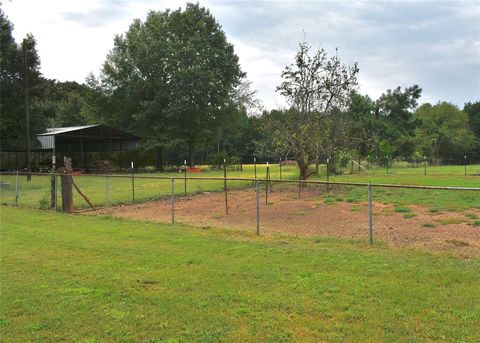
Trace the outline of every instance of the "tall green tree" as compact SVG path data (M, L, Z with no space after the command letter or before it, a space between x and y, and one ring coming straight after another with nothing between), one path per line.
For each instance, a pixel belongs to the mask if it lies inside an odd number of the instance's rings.
M351 148L355 149L358 153L359 158L365 157L369 155L375 154L375 149L379 140L381 132L381 123L375 111L375 102L369 96L356 93L353 93L347 113L349 121L349 140Z
M436 157L457 155L468 153L472 151L475 145L475 136L470 128L468 115L456 106L447 102L441 102L434 105L428 103L424 104L418 108L415 114L418 125L415 132L418 146L422 153L426 155Z
M125 35L116 36L113 49L108 56L103 68L102 76L103 90L109 99L106 104L109 110L104 112L108 119L144 137L144 147L161 149L170 146L186 145L190 161L193 165L196 150L215 137L212 124L218 113L228 108L232 91L244 75L241 70L232 45L228 41L219 24L208 10L198 4L188 3L185 10L157 12L150 11L145 22L135 20Z
M415 149L414 136L415 124L413 120L415 110L422 91L419 86L415 85L402 90L399 86L393 90L388 90L377 99L375 106L375 117L381 121L381 127L379 139L376 143L376 155L380 157L389 151L392 154L399 156L408 156L412 155ZM386 150L381 147L388 147Z
M36 111L31 111L32 104L36 102L39 96L39 83L41 79L40 66L40 60L36 48L36 41L31 33L26 36L20 45L16 43L12 34L14 27L0 8L0 59L1 71L0 94L0 107L2 119L0 123L1 143L1 150L26 150L26 166L27 170L31 169L29 149L32 143L31 133L44 129L44 119L37 115Z
M5 13L0 8L0 75L1 79L0 84L0 110L2 119L0 120L1 150L19 148L19 143L23 142L24 132L24 125L19 123L23 114L22 88L20 74L21 62L19 48L12 35L13 29L13 25L8 19ZM23 137L20 141L18 137Z
M475 102L469 102L464 105L463 112L467 113L469 119L469 123L471 131L475 134L476 140L478 143L474 151L480 158L480 100Z

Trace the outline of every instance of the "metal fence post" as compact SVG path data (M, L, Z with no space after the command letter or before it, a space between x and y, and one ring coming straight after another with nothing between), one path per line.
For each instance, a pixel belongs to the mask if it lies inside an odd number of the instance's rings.
M228 203L227 186L227 168L226 159L224 159L224 184L225 202L225 207L226 215L228 215Z
M256 234L259 235L260 233L260 215L259 196L259 184L258 180L255 181L256 185Z
M372 198L371 183L368 183L368 219L369 239L369 243L372 244L373 244L373 231L372 224L373 226L372 219Z
M282 179L282 160L280 157L279 163L280 175L280 179Z
M327 183L326 188L327 186L327 192L329 192L329 182L330 172L329 174L330 167L329 169L330 163L330 158L327 158L326 163L327 161L326 166L326 171Z
M19 191L19 174L17 170L16 175L16 190L15 203L15 207L18 207Z
M174 206L175 202L174 190L175 190L174 182L174 178L172 176L171 179L171 216L172 224L176 223L175 222L175 210Z
M55 172L54 177L54 210L57 211L57 206L58 200L57 201L58 180L57 175Z
M132 163L132 174L131 178L132 182L132 202L134 205L135 201L135 189L134 176L133 161Z
M267 162L266 167L266 189L265 204L268 204L268 194L269 178L269 162Z
M185 159L184 161L184 194L186 197L187 193L187 163Z
M106 176L106 189L105 198L106 206L108 209L109 203L109 179L107 174Z

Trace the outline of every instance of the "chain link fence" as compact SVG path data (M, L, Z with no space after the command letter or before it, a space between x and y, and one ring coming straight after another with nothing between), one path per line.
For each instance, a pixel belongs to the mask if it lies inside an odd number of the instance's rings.
M252 234L351 239L397 247L418 248L468 256L480 256L480 187L450 187L389 185L379 184L233 178L180 177L137 176L133 174L129 176L109 175L74 175L73 201L76 211L91 215L105 215L120 218L184 224L205 229L211 228L237 230ZM32 174L29 182L26 174L3 174L1 176L1 202L5 205L61 210L62 202L59 175L47 174Z

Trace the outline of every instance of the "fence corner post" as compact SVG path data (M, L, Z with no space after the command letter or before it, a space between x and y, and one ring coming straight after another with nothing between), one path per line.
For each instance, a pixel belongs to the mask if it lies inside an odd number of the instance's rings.
M368 221L369 239L369 243L372 244L373 244L373 234L372 211L372 195L371 184L369 181L368 186Z
M259 235L260 235L260 215L259 196L259 181L257 180L255 181L256 187L256 234Z
M175 222L175 207L174 209L175 199L174 192L175 188L174 181L174 177L171 177L171 220L173 225Z

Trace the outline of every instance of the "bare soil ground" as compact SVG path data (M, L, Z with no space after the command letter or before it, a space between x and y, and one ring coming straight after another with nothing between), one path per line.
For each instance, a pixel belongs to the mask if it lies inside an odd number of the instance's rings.
M355 203L337 202L329 205L317 193L305 191L299 200L297 191L288 190L269 193L266 205L264 190L260 202L260 234L284 234L298 236L315 236L368 239L368 215L366 203ZM480 210L476 209L463 212L430 212L428 207L410 205L411 217L406 219L404 213L394 212L394 206L374 202L373 207L373 232L374 240L378 240L394 246L424 248L429 250L449 252L466 256L480 256L480 227L473 226L466 214L480 216ZM244 230L255 232L256 222L255 191L251 189L228 191L228 215L226 214L225 195L221 192L208 193L175 199L175 222L206 228L212 227ZM135 205L125 205L97 210L88 214L110 215L114 217L170 223L172 219L171 211L172 205L169 201L162 200Z

